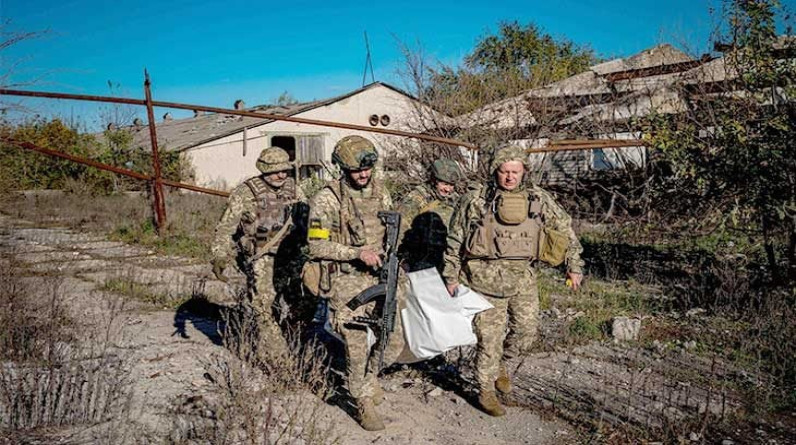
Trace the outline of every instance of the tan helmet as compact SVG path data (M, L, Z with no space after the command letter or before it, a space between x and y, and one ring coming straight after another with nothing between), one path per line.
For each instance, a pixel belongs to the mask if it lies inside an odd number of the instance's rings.
M294 167L287 152L281 148L273 146L263 149L255 165L263 174L267 174L290 170Z
M338 165L342 170L360 170L374 167L378 159L378 153L373 143L366 138L356 135L349 135L338 141L334 148L332 155L332 162Z
M522 147L516 146L506 146L499 149L495 152L490 164L490 172L494 174L503 163L514 161L520 162L524 165L526 172L530 170L530 166L528 154L526 152Z

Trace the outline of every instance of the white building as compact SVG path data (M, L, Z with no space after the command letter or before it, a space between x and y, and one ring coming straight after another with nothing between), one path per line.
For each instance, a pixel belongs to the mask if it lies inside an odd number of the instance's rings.
M262 149L275 145L286 150L293 160L298 160L300 178L304 178L313 173L329 178L327 169L331 167L331 153L336 142L346 135L358 134L372 140L380 150L388 150L402 138L394 136L329 127L232 115L195 113L195 117L176 120L164 116L164 121L157 124L158 144L162 151L176 150L189 161L194 173L194 183L201 186L229 190L247 178L258 174L255 162ZM419 127L421 116L426 116L430 110L426 107L424 112L418 114L417 109L425 106L408 94L385 83L376 82L344 95L324 100L285 106L264 106L245 108L240 100L234 104L236 109L295 117L415 132ZM149 150L149 133L146 127L133 128L135 145Z

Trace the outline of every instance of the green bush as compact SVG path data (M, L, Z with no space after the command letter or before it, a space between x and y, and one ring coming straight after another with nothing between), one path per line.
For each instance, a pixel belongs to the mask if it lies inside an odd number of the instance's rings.
M24 149L8 143L1 143L3 155L0 159L0 190L56 189L95 194L106 194L124 191L138 191L147 189L146 182ZM0 137L31 143L37 146L147 174L152 174L151 153L145 149L132 148L132 135L126 130L107 130L101 137L91 134L82 133L57 119L50 120L36 119L27 122L14 124L0 120ZM178 153L164 151L161 156L161 169L165 178L180 181L188 170Z

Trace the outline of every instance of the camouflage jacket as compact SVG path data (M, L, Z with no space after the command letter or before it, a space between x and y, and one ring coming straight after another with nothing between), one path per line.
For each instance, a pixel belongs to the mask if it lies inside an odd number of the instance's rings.
M257 200L251 189L245 181L232 191L228 199L227 207L215 229L214 239L211 249L212 258L216 261L227 262L234 257L239 248L237 240L242 220L254 221L257 210ZM307 202L306 197L300 187L287 183L277 190L277 196L287 201ZM286 190L295 190L296 196L280 196L280 191L284 194ZM286 181L294 181L291 177Z
M310 224L329 231L331 235L329 239L309 239L310 257L317 260L328 260L342 262L350 262L358 259L360 247L368 247L378 251L382 248L383 234L381 223L374 211L363 211L367 206L366 201L377 198L381 195L380 202L375 206L382 210L388 210L392 208L392 200L388 191L383 188L377 178L373 177L367 187L359 190L352 188L344 181L326 186L310 200ZM333 190L337 186L347 198L343 199L350 208L346 209L348 215L361 215L366 234L363 246L354 246L338 235L346 228L341 227L341 201Z
M447 283L460 281L462 266L462 245L469 236L472 229L484 216L486 209L484 186L480 186L470 191L461 198L455 209L448 228L447 246L445 254L445 267L443 275ZM570 240L567 250L565 263L569 272L582 273L583 262L581 258L582 247L572 227L572 219L561 206L557 204L550 193L536 186L532 186L524 189L541 200L541 215L545 225L559 231L566 233ZM504 264L494 264L495 267L507 269L516 268L520 262L513 260L486 260L485 263L506 263Z
M447 227L455 205L459 198L458 194L454 192L451 196L443 197L429 184L421 184L412 190L402 201L398 209L402 215L404 228L408 227L417 215L425 211L432 211L440 215L440 216Z

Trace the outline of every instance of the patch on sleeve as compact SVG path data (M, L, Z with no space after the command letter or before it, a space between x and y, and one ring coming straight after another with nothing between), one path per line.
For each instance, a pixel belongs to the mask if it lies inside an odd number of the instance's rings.
M313 219L310 224L308 231L308 238L311 240L329 240L330 236L330 230L322 227L320 219Z

